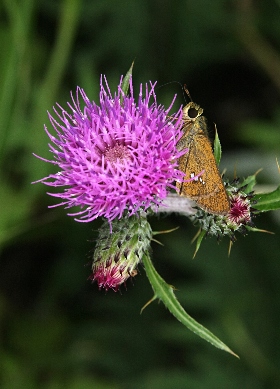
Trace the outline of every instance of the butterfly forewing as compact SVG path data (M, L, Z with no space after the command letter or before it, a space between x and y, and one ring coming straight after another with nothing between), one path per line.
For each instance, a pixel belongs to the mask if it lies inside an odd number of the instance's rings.
M190 180L192 181L181 183L177 183L177 187L179 194L191 198L203 209L210 213L217 214L226 214L230 208L230 203L221 177L215 160L211 144L208 137L207 130L206 119L201 115L203 111L197 104L190 102L183 110L183 126L182 128L184 133L177 145L178 150L182 150L188 147L188 152L179 158L179 169L186 173L184 180Z

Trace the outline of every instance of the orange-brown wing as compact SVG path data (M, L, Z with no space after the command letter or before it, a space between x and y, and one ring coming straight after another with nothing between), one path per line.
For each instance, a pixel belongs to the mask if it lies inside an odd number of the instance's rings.
M229 200L214 157L210 141L204 134L196 134L195 138L189 139L188 145L189 151L179 159L179 169L186 172L185 180L188 180L194 177L200 176L190 182L178 183L177 186L180 194L192 199L203 209L211 213L218 214L226 214L230 208Z

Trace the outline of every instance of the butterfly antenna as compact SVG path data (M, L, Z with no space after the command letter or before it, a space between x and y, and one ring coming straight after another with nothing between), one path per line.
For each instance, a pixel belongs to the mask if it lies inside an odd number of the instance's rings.
M190 101L193 101L190 94L189 90L187 88L186 84L184 84L184 90L188 97L189 97Z
M177 83L183 88L181 83L178 81L174 81L176 80L168 82L156 87L156 89L159 89L163 87L164 86L169 85L167 84Z

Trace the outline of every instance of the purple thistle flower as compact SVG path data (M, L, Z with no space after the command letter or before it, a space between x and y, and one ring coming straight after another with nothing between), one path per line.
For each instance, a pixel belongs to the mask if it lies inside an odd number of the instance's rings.
M77 87L75 100L72 94L72 105L67 103L72 112L68 113L59 105L60 113L54 108L59 121L49 114L50 121L56 132L56 137L51 135L45 125L45 130L53 144L48 145L55 159L49 160L36 156L44 161L57 165L61 169L58 173L50 175L38 181L50 186L59 187L66 187L62 193L47 193L52 196L60 198L64 201L54 206L64 205L67 209L78 205L82 210L68 215L76 216L75 220L89 222L100 216L107 218L111 222L115 217L121 218L126 210L130 216L141 209L146 210L152 205L159 205L167 195L168 189L174 188L173 181L182 181L185 174L177 169L177 160L186 150L178 152L175 145L181 136L181 108L172 120L168 119L168 114L174 102L175 96L168 110L156 103L155 84L146 85L146 94L143 98L141 85L137 104L133 95L132 78L130 79L129 96L125 96L121 88L122 78L118 87L118 91L113 98L105 77L105 88L101 77L100 88L100 105L90 101L82 88ZM84 100L85 108L80 107L79 96ZM151 99L155 99L153 103L149 103Z

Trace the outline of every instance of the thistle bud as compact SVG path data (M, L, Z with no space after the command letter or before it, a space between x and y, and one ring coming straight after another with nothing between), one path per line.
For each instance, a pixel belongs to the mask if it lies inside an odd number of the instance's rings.
M124 283L130 277L134 277L137 273L137 265L141 262L143 254L147 254L152 236L152 230L145 216L132 216L121 219L115 219L110 225L107 221L101 226L93 258L92 270L93 272L89 279L97 282L99 289L103 288L107 290L110 288L117 292L120 285Z
M230 201L230 210L227 215L214 215L206 212L200 209L195 214L190 216L195 225L197 225L209 235L213 235L219 237L228 236L232 241L236 241L235 232L239 232L245 234L247 230L247 227L253 227L254 225L252 219L255 209L251 207L257 202L253 198L253 192L246 193L246 186L240 185L239 180L236 178L232 184L227 183L226 188Z

